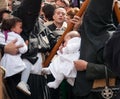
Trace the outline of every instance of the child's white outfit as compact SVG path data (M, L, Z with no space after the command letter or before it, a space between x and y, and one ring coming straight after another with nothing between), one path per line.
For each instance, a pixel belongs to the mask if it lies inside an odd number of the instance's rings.
M13 40L17 39L16 45L23 44L21 45L25 45L23 47L19 48L19 53L15 55L7 54L9 53L4 53L4 54L1 60L0 64L6 69L6 73L5 77L9 77L18 73L24 70L26 67L25 63L23 62L21 58L21 54L25 53L27 50L27 46L24 41L20 35L13 32L8 32L7 35L7 40L5 40L5 36L1 31L0 34L0 43L5 45L9 43Z
M31 94L28 88L27 81L28 77L26 75L27 73L25 72L30 72L30 69L26 67L26 66L22 59L21 58L21 54L25 54L23 53L27 52L28 48L23 39L20 35L14 32L8 32L7 35L7 40L5 35L5 33L4 35L1 31L0 34L0 43L5 45L9 43L13 40L17 39L16 45L22 45L24 46L18 49L19 51L19 53L15 55L7 54L9 53L4 53L4 54L0 62L0 63L6 70L5 78L8 77L12 76L18 73L22 72L22 75L20 76L26 76L23 78L21 78L21 82L16 86L20 88L18 89L20 89L25 92L25 93L30 95Z
M71 39L70 39L67 44L66 47L62 48L62 54L58 49L57 54L57 58L56 56L54 60L53 58L53 60L50 64L48 68L43 68L42 71L43 73L47 73L49 74L51 72L55 79L55 81L47 83L49 84L47 85L51 88L55 88L56 89L60 84L64 78L66 78L69 84L70 83L73 87L74 83L74 82L77 72L74 66L74 62L72 61L78 60L80 56L80 52L81 38L79 37L75 37Z

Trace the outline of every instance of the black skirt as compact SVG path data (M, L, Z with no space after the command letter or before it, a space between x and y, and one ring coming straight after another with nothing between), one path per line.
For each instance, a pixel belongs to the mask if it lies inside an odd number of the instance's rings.
M5 79L5 84L8 94L10 97L10 99L50 99L49 94L49 90L46 85L46 80L44 76L33 74L30 75L28 82L29 88L30 86L31 96L28 96L23 93L24 92L19 91L16 87L18 83L19 83L21 78L21 74L19 74L21 73L17 74L13 76L9 77Z

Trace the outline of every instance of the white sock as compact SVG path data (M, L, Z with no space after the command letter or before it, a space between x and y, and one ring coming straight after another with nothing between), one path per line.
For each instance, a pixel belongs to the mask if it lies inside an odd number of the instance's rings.
M58 88L60 84L62 81L63 80L56 80L52 82L50 82L46 85L50 88L54 88L54 89Z
M51 72L49 68L42 68L42 69L41 73L44 74L51 74Z

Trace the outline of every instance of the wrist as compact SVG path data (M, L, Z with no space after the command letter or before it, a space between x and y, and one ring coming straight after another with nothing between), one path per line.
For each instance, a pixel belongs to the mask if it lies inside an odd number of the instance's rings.
M86 70L87 68L88 62L84 61L84 68L82 69Z

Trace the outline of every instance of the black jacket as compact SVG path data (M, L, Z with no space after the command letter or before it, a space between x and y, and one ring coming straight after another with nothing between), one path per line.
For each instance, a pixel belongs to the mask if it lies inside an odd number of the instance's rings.
M117 29L112 36L107 42L105 48L105 58L108 68L112 70L116 75L120 77L120 45L119 47L120 41L120 24Z
M31 0L23 0L23 1L19 7L12 13L13 15L20 18L21 20L22 18L23 26L23 30L21 34L21 36L22 36L24 40L28 40L29 35L33 28L35 24L37 19L38 19L39 11L40 11L41 3L42 0L35 0L37 1Z
M84 96L90 93L91 89L92 89L93 81L96 79L104 78L105 76L104 69L105 63L103 57L103 51L105 43L108 39L110 35L109 32L115 30L115 28L113 24L112 23L111 12L112 14L112 8L113 0L90 0L90 2L84 16L82 25L79 30L79 31L81 35L81 44L80 59L86 60L88 63L87 70L85 71L79 71L77 72L77 76L75 82L75 84L73 90L75 95L78 96Z
M44 26L42 22L40 22L42 21L38 19L35 24L33 29L32 30L29 35L29 40L28 49L27 53L23 54L22 57L23 58L27 59L33 64L35 64L38 58L37 55L39 52L42 53L46 54L45 53L50 51L51 51L51 50L54 46L55 45L57 40L56 39L54 35L50 29L48 27ZM47 37L46 39L49 41L46 43L46 41L42 38Z

